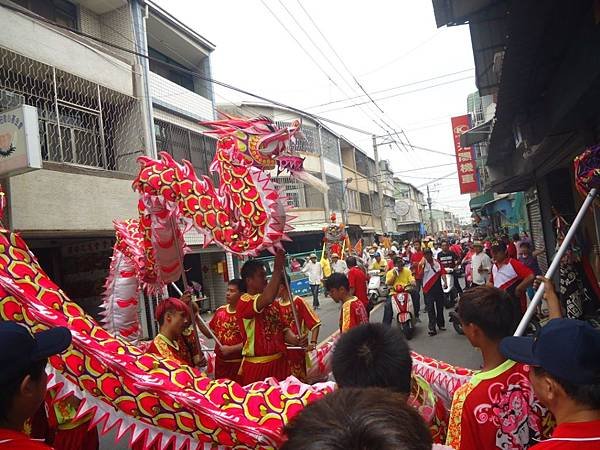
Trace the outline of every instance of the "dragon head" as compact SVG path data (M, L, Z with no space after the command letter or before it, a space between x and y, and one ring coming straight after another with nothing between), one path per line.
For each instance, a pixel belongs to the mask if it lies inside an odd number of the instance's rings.
M294 120L289 126L279 127L272 121L265 117L245 119L226 116L227 119L203 123L201 124L213 128L205 133L218 136L223 148L228 148L233 152L229 156L237 162L255 166L263 170L271 170L278 166L282 170L288 168L290 164L294 167L302 166L302 158L298 156L291 156L288 144L290 140L294 141L296 135L300 135L300 128L301 124L299 120Z

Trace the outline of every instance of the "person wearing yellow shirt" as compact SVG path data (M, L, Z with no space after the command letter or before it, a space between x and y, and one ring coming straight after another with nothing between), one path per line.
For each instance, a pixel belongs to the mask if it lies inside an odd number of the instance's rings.
M387 264L385 260L383 260L380 253L375 253L374 255L374 259L370 266L369 270L377 270L381 272L385 272L387 268Z
M400 257L394 257L394 268L386 273L386 280L385 278L386 285L390 286L392 293L401 289L405 290L410 286L416 289L416 284L415 279L410 269L404 266L404 260ZM391 301L391 297L389 295L384 306L384 313L382 323L390 327L393 319L393 313Z

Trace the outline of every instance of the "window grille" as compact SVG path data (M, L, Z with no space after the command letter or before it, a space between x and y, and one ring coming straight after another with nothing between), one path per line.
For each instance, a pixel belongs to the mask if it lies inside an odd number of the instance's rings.
M360 210L365 213L371 213L372 211L370 198L369 194L361 193L359 193L360 203Z
M299 151L309 153L320 153L317 128L313 126L302 124L301 126L301 130L303 137L296 137L295 142L289 142L289 147L291 151ZM281 121L276 121L276 126L283 128L291 125L291 122Z
M337 136L336 136L325 129L321 127L321 136L322 152L323 156L327 158L331 161L335 162L339 165L341 165L339 148L338 147L338 140Z
M143 136L142 119L139 102L134 98L117 92L71 74L0 47L0 112L24 104L34 106L38 112L42 160L135 174L138 168L136 158L145 153Z

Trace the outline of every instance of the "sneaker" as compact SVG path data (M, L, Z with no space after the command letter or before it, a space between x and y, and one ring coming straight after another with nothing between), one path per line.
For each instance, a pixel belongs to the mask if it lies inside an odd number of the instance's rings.
M438 327L440 331L444 331L447 329L443 326L440 326Z
M430 336L434 336L438 333L434 330L429 330L428 335Z

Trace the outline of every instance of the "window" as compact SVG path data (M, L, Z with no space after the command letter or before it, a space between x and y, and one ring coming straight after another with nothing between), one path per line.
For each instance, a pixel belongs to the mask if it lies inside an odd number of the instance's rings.
M323 156L330 160L339 164L341 163L340 158L340 154L338 146L338 138L333 134L321 127L321 136L322 152Z
M17 4L59 25L74 29L78 29L78 17L76 5L66 0L12 0Z
M347 193L347 209L351 211L359 211L360 209L359 207L358 192L348 189L346 193Z
M328 197L329 205L330 210L342 211L343 186L343 182L332 177L326 175L326 182L329 187L328 194L327 192Z
M360 201L360 210L365 213L371 213L371 204L369 195L364 193L359 193Z
M309 153L319 153L318 136L317 127L302 124L300 129L304 137L305 138L296 137L295 142L289 141L289 147L291 151L297 151ZM275 123L277 127L284 128L290 126L292 122L284 121L276 121Z
M149 47L148 50L148 55L150 56L149 65L150 70L168 80L193 92L197 92L195 90L194 78L187 68L179 63L153 48ZM170 67L166 64L162 64L158 61L161 61L175 67Z
M324 194L317 189L308 185L304 185L305 195L306 207L310 209L317 209L322 210L325 208L324 199Z

